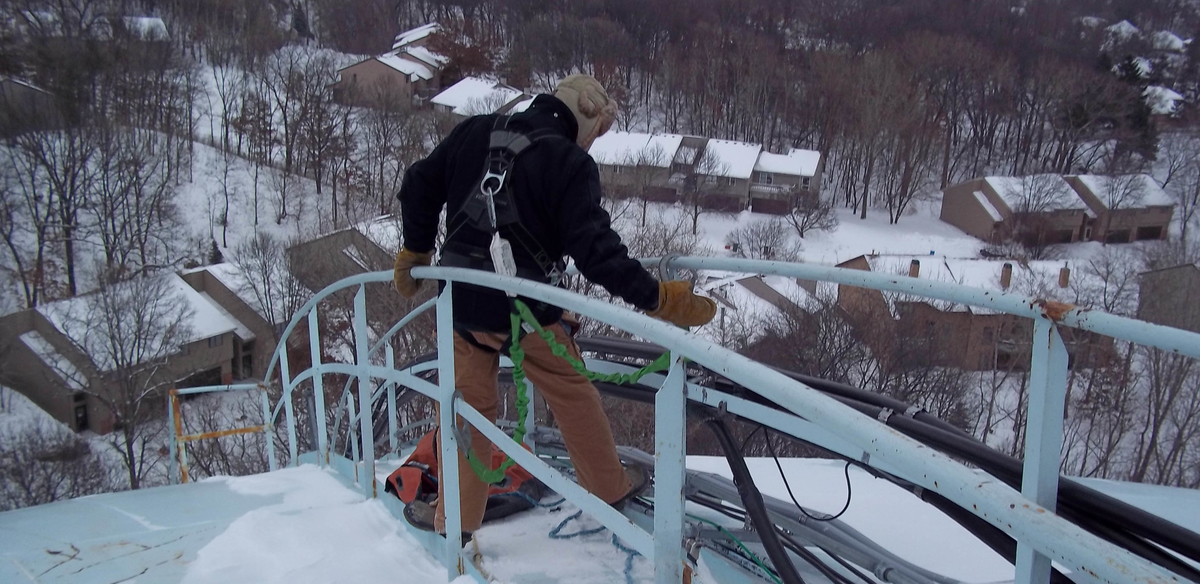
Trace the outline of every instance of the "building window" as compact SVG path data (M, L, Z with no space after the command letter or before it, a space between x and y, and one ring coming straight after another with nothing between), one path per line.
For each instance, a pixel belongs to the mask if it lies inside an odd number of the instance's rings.
M621 174L625 172L625 168L623 166L619 165L612 165L611 168L612 173L617 174Z
M214 337L210 337L208 340L208 346L211 348L220 347L223 343L223 337L219 336Z
M805 191L811 190L811 177L804 176L806 177L802 177L801 189Z
M983 337L984 341L990 342L994 340L994 332L992 327L984 327L983 332Z
M755 182L758 184L770 185L773 184L773 173L765 172L757 172L755 178Z

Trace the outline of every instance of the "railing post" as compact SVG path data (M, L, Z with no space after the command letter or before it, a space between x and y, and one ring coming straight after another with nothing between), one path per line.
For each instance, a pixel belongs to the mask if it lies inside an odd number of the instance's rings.
M465 573L461 552L462 546L459 469L458 464L458 443L452 428L456 422L453 415L453 406L455 390L454 353L454 340L451 287L448 282L437 301L436 310L438 345L438 375L441 392L439 399L440 446L441 474L446 534L444 561L450 581Z
M168 427L172 433L169 442L169 469L168 474L169 484L179 484L178 474L179 470L178 461L179 438L182 433L182 423L178 413L178 396L176 388L168 391Z
M654 557L652 562L655 567L655 584L677 584L683 580L682 528L683 524L686 441L685 427L686 409L685 373L683 363L677 354L673 354L670 371L656 395L655 406Z
M316 428L318 460L321 466L327 466L329 462L328 437L326 424L325 399L323 385L323 377L319 370L322 364L321 354L318 316L316 307L309 312L308 319L311 361L314 372L312 383L314 399L314 421Z
M268 392L265 386L260 386L261 392L261 402L263 413L263 418L264 432L270 472L278 469L277 457L275 453L274 436L274 427L269 400Z
M359 450L360 446L358 439L358 432L355 428L353 422L357 415L354 397L352 392L346 392L347 414L348 418L347 429L347 443L351 452L351 458L354 462L360 460ZM354 478L358 482L358 476Z
M288 352L286 348L281 354L279 364L283 390L282 397L288 431L289 466L298 466L298 449L296 429L296 422L292 398L293 389L290 371Z
M396 383L392 381L387 381L387 390L386 395L388 411L389 451L389 458L398 455L398 425L396 405ZM388 370L395 370L395 363L394 350L389 340L385 345L385 350L386 366Z
M1063 414L1065 403L1068 368L1068 353L1056 325L1043 317L1034 321L1033 346L1029 388L1022 486L1022 495L1053 513L1056 505L1063 432ZM1016 564L1016 584L1048 584L1050 578L1051 560L1026 543L1018 541Z
M371 397L371 377L369 371L369 340L367 332L365 285L360 285L355 297L353 321L358 379L360 434L363 468L362 487L367 498L375 498L375 465Z
M525 426L527 430L522 443L532 452L537 453L535 436L536 432L536 386L532 383L526 380L527 394L529 402L527 414L525 420Z

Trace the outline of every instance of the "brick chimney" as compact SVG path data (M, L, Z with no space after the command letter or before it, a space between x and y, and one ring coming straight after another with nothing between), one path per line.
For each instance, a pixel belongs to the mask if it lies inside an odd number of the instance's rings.
M915 278L919 277L920 269L920 261L916 259L913 259L910 264L908 276Z
M1007 262L1003 264L1000 279L1000 284L1002 289L1007 290L1011 285L1013 267L1011 263Z

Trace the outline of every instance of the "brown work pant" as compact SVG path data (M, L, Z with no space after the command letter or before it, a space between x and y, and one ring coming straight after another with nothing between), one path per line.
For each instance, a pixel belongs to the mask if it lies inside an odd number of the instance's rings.
M604 501L615 502L626 494L632 486L619 460L609 422L601 406L599 393L592 383L573 369L566 360L553 354L546 341L536 334L528 334L520 342L525 352L524 369L527 376L544 398L557 420L580 485ZM456 386L465 401L494 423L497 417L499 350L508 334L471 332L478 344L494 349L489 351L472 344L456 333L454 343ZM460 497L463 532L472 532L480 528L486 508L488 485L479 479L460 451L459 458ZM471 426L471 446L480 460L490 464L492 444L476 429ZM559 323L546 327L574 358L580 359L579 348ZM435 527L439 533L445 531L442 483L439 482L438 502L436 506ZM461 426L465 423L460 416L456 422Z

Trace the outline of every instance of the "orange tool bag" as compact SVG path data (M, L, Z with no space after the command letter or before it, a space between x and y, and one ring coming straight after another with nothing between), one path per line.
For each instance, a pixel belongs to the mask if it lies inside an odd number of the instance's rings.
M388 476L385 491L393 493L406 504L418 499L429 503L436 498L438 486L438 460L439 448L437 444L438 428L434 428L420 439L415 450L403 464ZM513 465L506 472L502 482L490 485L484 522L502 518L532 508L543 496L544 486L527 471L518 465ZM490 467L495 469L506 460L505 453L493 445Z

